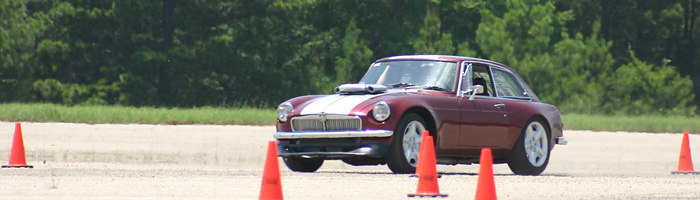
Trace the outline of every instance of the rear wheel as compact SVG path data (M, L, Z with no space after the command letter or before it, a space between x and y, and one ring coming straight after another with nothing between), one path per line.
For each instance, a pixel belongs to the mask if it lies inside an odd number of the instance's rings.
M523 129L516 143L507 159L508 165L513 173L520 175L539 175L544 171L548 163L550 152L549 140L550 134L550 130L541 119L533 118L526 125Z
M414 173L417 165L418 155L421 142L421 138L422 132L426 130L426 123L418 114L410 113L402 117L394 131L392 142L386 158L387 164L393 173Z
M312 158L292 157L284 157L283 160L287 167L291 170L297 172L314 172L318 170L320 168L324 161L324 159L320 158Z

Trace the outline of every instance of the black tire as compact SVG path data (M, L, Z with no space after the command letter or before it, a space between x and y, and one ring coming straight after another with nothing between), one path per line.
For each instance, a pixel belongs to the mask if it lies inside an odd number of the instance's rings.
M287 167L291 170L297 172L314 172L318 170L322 165L324 161L324 159L320 158L311 158L291 157L284 157L283 160Z
M527 122L520 134L516 143L507 159L508 165L513 173L519 175L539 175L547 168L551 150L550 141L551 133L548 127L544 121L538 118L533 118Z
M386 157L387 164L393 173L415 173L417 163L418 153L422 131L427 130L426 124L422 117L414 113L410 113L403 116L394 130L392 142ZM404 140L409 141L407 145L404 145Z

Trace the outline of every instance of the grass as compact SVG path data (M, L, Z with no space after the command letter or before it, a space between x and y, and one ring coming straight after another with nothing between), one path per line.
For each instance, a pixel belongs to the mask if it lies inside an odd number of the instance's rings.
M166 108L106 106L67 106L51 104L30 104L9 103L0 105L0 121L35 122L58 122L98 124L107 123L130 124L207 124L230 125L275 125L275 110L271 109L243 108L214 108L210 107L196 108ZM609 116L599 115L565 114L562 118L566 130L622 131L668 133L680 133L685 132L700 133L700 118L696 117L666 116Z
M210 107L196 108L159 108L143 107L139 108L133 107L109 106L67 106L51 104L24 104L10 103L6 104L0 104L0 121L57 122L86 123L95 124L108 123L131 124L208 124L231 125L274 125L276 114L274 110L268 109L244 108L214 108Z
M641 132L664 133L681 133L685 132L694 133L700 133L700 118L696 117L670 116L616 116L594 115L570 114L562 115L562 120L564 124L564 128L568 130L582 130L605 131L618 131Z

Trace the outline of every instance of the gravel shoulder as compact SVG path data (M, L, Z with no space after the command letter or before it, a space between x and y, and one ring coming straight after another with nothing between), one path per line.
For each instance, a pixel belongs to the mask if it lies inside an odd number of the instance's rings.
M34 169L0 169L0 199L258 199L262 170L267 141L271 140L275 127L191 125L127 125L48 123L22 123L27 162ZM569 141L569 145L555 147L547 170L540 176L514 176L506 165L494 165L495 179L498 197L504 199L700 199L700 175L670 175L677 167L682 135L616 132L568 131L564 133ZM402 175L391 174L386 166L353 167L338 161L327 161L317 173L297 173L289 171L280 160L284 197L288 199L407 199L406 194L416 192L417 179ZM475 194L479 165L439 165L438 170L443 176L439 181L440 191L449 195L448 199L472 199ZM7 164L14 131L14 123L0 122L0 163ZM691 148L698 157L700 150L700 136L691 134ZM700 163L693 162L697 172Z

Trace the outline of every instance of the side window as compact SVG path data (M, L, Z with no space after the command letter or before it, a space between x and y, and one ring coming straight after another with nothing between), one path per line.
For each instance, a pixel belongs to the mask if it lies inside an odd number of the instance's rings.
M498 68L492 68L493 76L497 94L500 97L528 97L527 93L514 75L503 70Z
M484 88L484 92L476 95L487 96L495 96L494 90L490 74L488 68L488 66L474 63L471 67L469 72L469 76L465 76L463 80L464 88L470 88L474 85L482 85ZM471 85L466 85L471 82Z

